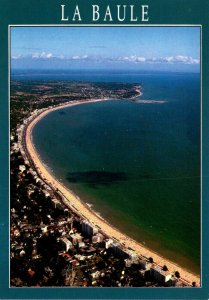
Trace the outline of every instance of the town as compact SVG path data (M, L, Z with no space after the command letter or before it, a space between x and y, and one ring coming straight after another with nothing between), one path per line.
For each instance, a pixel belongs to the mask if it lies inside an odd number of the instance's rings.
M126 248L117 240L104 234L99 227L92 224L82 216L82 212L78 212L66 200L61 193L48 184L40 175L34 166L25 146L24 139L25 131L28 125L33 120L41 113L49 108L78 101L87 101L91 99L115 99L132 98L140 94L140 88L138 84L129 85L115 84L94 84L70 82L50 82L46 83L34 82L23 82L13 81L11 85L11 111L10 156L10 184L11 188L10 201L10 250L11 262L10 277L11 285L16 287L27 286L39 287L45 286L128 287L171 287L196 286L195 282L190 283L183 279L178 271L171 273L166 265L160 266L156 264L152 257L139 256L130 248Z

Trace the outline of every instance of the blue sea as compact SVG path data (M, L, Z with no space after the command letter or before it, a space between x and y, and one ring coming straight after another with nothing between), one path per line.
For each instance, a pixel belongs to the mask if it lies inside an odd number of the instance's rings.
M92 204L95 210L112 224L143 244L196 273L200 271L200 129L200 74L181 73L143 72L121 70L119 71L85 70L81 71L33 71L27 72L19 71L12 75L12 79L19 80L34 80L39 81L60 80L137 83L142 85L142 96L138 99L147 100L161 100L165 103L139 103L128 100L115 100L84 104L52 112L42 119L35 127L33 131L33 141L42 159L54 173L67 186L74 190L84 201Z

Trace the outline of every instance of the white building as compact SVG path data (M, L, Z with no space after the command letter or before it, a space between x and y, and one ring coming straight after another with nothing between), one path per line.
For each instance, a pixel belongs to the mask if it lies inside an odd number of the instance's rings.
M85 243L83 242L79 242L78 245L79 248L81 248L85 247Z
M69 240L65 237L61 238L62 243L65 245L65 249L66 253L70 248L71 250L73 246L71 241Z
M20 164L19 169L21 173L25 171L26 169L25 165L21 165Z
M113 244L113 240L112 239L108 239L106 240L105 241L105 247L106 249L111 248L109 247Z
M104 237L101 233L97 233L96 235L92 236L92 243L99 243L103 241Z
M98 270L96 271L90 275L93 277L91 278L95 279L99 278L100 274L100 272Z
M83 237L78 233L73 233L75 234L71 234L70 236L71 242L72 240L73 245L77 245L77 244L82 242Z
M41 228L41 229L43 233L47 233L48 229L48 226L47 225L43 225Z
M165 283L170 280L172 276L170 272L169 271L165 271L161 268L158 266L154 266L150 269L151 273L151 274L157 282L165 284L163 283Z

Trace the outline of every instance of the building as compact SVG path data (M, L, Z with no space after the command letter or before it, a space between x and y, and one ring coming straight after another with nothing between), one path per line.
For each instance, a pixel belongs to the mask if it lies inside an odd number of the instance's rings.
M142 259L139 259L139 263L140 267L144 270L150 270L152 266L152 263L148 260L144 258L140 258Z
M172 278L166 282L166 286L171 287L172 286L173 287L177 285L178 279L177 278L173 276L174 277L170 277Z
M26 169L25 165L19 165L19 169L21 173L25 171Z
M72 234L71 233L70 238L71 240L73 245L76 245L82 242L83 237L80 235L82 234L76 233Z
M79 242L78 245L79 248L84 248L86 246L84 242Z
M83 220L82 223L82 232L86 233L87 235L92 236L98 233L98 229L95 227L90 223L86 220Z
M127 268L131 267L131 266L133 263L131 259L128 258L123 261L125 261L125 265Z
M98 279L100 275L100 273L97 269L97 271L93 272L91 275L93 279Z
M53 205L54 203L54 208L56 208L62 210L63 210L63 207L60 201L55 198L53 200L52 198Z
M102 242L104 238L102 234L100 233L95 234L97 235L92 236L92 243L98 243Z
M44 226L41 226L42 233L47 233L48 229L48 226L46 225L42 225Z
M162 284L164 284L170 280L172 276L170 272L169 271L165 271L161 268L158 266L154 266L150 268L151 275L153 276L156 281Z
M73 246L72 242L65 237L61 238L62 245L63 243L65 247L65 251L67 252L70 248L71 250Z
M110 246L115 254L121 257L127 258L130 256L127 254L127 250L124 248L123 248L121 244L115 242L110 245L112 246Z
M113 240L111 239L106 239L105 242L105 249L106 249L110 248L113 243Z
M138 262L139 258L135 251L133 250L131 250L127 249L126 252L128 254L129 260L130 258L133 262L134 261Z

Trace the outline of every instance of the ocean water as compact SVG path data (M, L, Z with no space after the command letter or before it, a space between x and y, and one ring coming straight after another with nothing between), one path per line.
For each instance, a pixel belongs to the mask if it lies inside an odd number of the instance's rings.
M79 80L115 82L136 82L141 83L143 87L141 99L152 100L163 100L167 102L160 104L145 104L124 100L89 103L67 108L50 113L35 126L33 132L33 141L42 159L59 179L78 194L83 201L93 204L94 209L115 226L143 244L196 273L200 271L200 137L200 79L199 74L178 73L154 73L120 72L97 72L79 74L69 73L64 76L57 74L56 80ZM38 78L46 80L52 79L50 74L43 75Z

